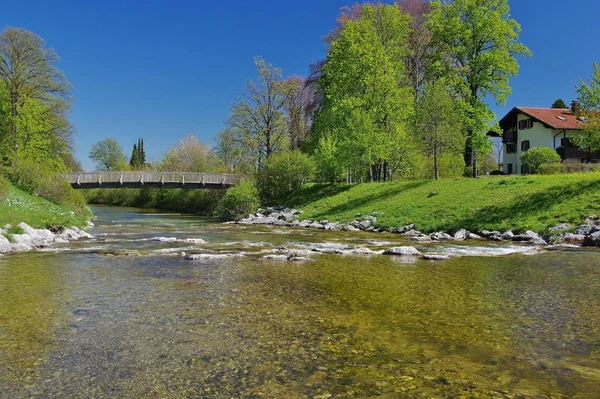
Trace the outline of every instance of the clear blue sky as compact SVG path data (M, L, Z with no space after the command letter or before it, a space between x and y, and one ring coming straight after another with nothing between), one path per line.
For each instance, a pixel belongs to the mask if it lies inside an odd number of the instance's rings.
M167 148L175 144L189 132L194 132L206 143L223 127L230 106L242 89L246 80L254 76L253 56L260 55L273 64L282 68L286 75L306 75L310 64L325 56L325 47L321 38L334 26L340 7L351 4L352 0L256 1L230 0L225 2L116 0L64 1L33 0L5 2L0 13L0 24L29 29L42 36L61 57L60 67L74 87L75 103L70 118L77 130L76 155L86 169L94 167L87 155L93 143L107 137L117 138L128 156L137 137L144 137L149 160L159 160ZM523 26L522 41L531 48L535 57L521 60L520 75L512 81L513 93L505 107L493 107L500 117L512 106L548 106L559 96L569 103L575 97L574 88L578 80L592 75L592 61L600 62L600 24L596 21L600 11L600 1L581 0L568 3L561 0L511 0L512 15Z

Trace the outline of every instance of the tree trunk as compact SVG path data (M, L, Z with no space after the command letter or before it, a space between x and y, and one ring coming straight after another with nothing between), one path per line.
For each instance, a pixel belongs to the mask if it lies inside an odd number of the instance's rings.
M434 170L435 180L439 180L439 155L437 149L434 153Z

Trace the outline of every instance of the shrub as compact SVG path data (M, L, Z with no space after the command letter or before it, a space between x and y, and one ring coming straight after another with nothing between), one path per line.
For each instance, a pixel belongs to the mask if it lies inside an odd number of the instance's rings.
M521 160L522 160L526 170L529 173L538 173L538 169L540 165L545 164L555 164L560 163L561 159L557 152L553 149L544 147L537 147L529 150L525 152L521 155Z
M224 220L238 220L255 211L260 204L258 190L254 182L245 178L238 185L233 187L228 190L221 200L218 207L218 215Z
M299 151L292 151L274 155L267 161L264 168L259 174L259 184L260 196L263 201L268 204L279 203L282 199L296 191L304 184L314 178L316 166L313 160L307 155Z
M566 168L564 164L557 163L554 163L550 164L543 164L539 165L538 169L538 173L543 175L547 175L558 174L566 173Z
M54 171L35 162L24 160L18 162L14 167L9 170L9 177L13 184L22 190L30 194L41 197L60 205L73 205L78 208L82 208L86 205L86 201L81 193L76 191Z
M543 174L559 174L576 173L595 172L600 171L600 164L580 163L567 163L563 164L544 164L540 165L538 169L538 173Z
M497 170L490 172L491 177L492 176L497 175L505 175L505 173L501 170Z

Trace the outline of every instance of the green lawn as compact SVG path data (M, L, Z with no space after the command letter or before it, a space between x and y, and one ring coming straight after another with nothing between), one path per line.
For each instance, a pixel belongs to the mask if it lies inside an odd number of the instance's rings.
M443 231L453 231L463 228L473 231L511 229L518 232L529 229L543 232L561 222L580 224L585 217L600 213L600 173L541 176L500 176L475 179L460 178L435 181L426 181L358 184L307 185L286 201L286 205L304 210L303 219L319 220L326 219L343 222L354 220L357 213L365 214L378 211L378 226L384 228L402 226L411 223L424 232Z
M77 213L68 208L59 206L39 197L32 196L12 186L6 198L0 199L0 227L9 224L15 226L23 221L34 228L46 228L52 226L76 226L81 227L85 226L92 215L88 210Z

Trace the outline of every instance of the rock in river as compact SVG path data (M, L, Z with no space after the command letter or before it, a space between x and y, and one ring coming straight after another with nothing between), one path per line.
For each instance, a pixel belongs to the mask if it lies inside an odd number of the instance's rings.
M421 256L422 254L415 248L411 246L405 246L401 247L396 247L388 249L383 252L384 255L407 256Z

